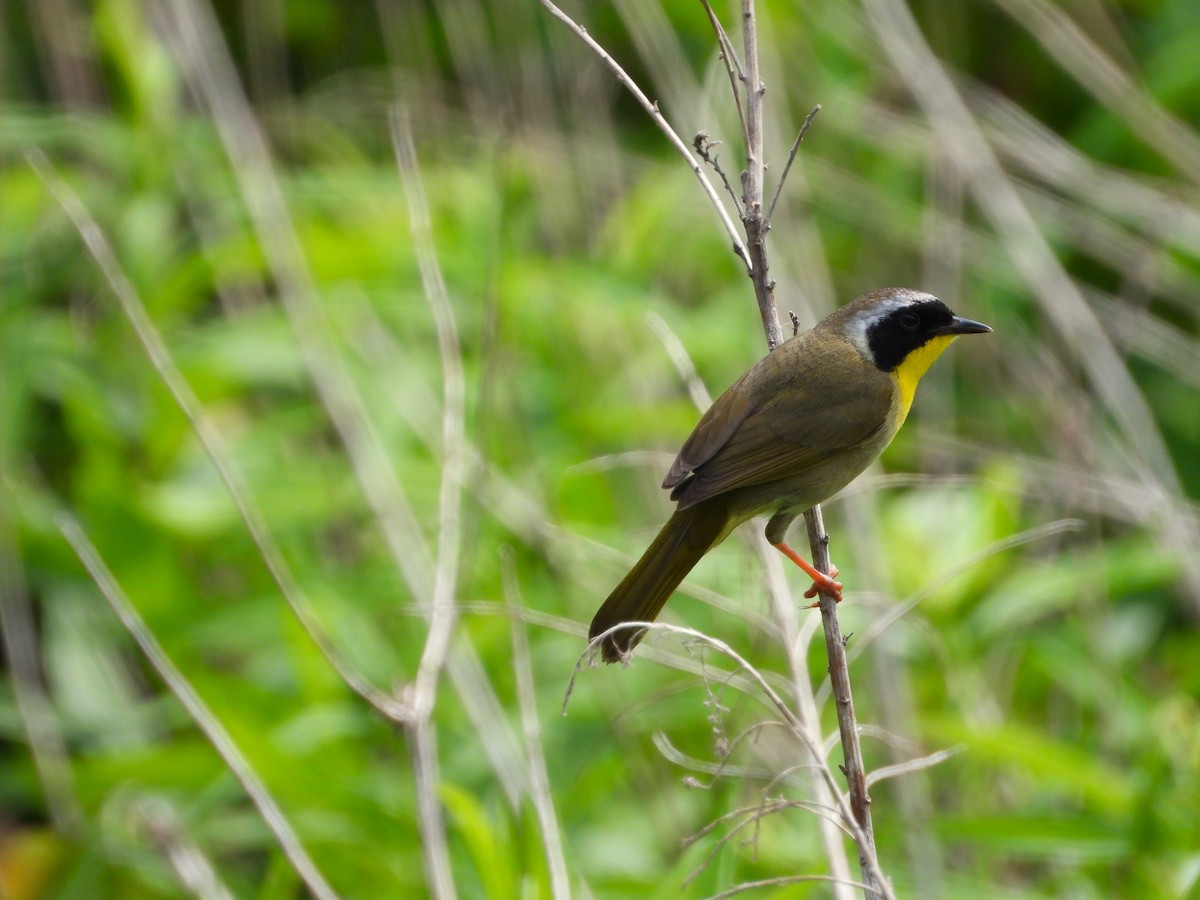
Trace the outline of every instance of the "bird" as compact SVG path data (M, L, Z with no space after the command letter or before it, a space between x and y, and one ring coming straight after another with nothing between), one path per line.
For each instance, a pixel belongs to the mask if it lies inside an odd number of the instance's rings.
M598 642L605 662L626 661L647 630L645 625L616 628L624 623L652 623L679 584L705 554L721 543L737 526L756 516L769 515L764 534L768 542L799 566L814 583L805 596L827 591L840 601L842 589L835 567L825 575L784 542L787 530L797 516L839 492L883 452L906 419L920 378L957 336L992 332L986 324L958 316L936 296L908 288L889 288L862 295L838 309L809 330L794 335L756 363L708 408L678 453L662 484L676 503L675 510L638 561L600 606L589 627L589 643Z

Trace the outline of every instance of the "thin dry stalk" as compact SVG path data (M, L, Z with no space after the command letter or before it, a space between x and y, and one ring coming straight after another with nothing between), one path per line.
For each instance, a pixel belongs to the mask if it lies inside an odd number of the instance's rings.
M553 801L537 709L536 693L526 626L520 615L512 615L509 620L513 652L513 662L517 685L517 694L524 736L531 796L538 819L550 877L551 894L557 900L571 897L570 883L557 816ZM502 549L501 570L506 605L510 611L523 609L511 548Z
M746 236L745 248L739 251L750 273L769 350L773 350L784 341L774 301L774 283L770 278L766 241L770 223L764 203L765 156L763 122L763 96L765 89L760 77L755 5L753 0L742 0L742 16L744 59L737 71L745 94L739 100L739 110L744 109L746 164L742 177L743 188L741 214ZM879 870L875 856L861 752L849 688L849 676L833 598L823 595L820 603L830 661L831 676L837 688L839 724L848 765L852 811L847 822L856 838L862 875L869 895L890 896L892 891ZM583 29L547 0L541 3L581 38L614 72L621 83L630 90L683 154L701 180L727 228L730 220L714 190L687 150L637 85ZM810 539L814 564L824 572L830 571L827 546L818 508L805 514L810 524ZM823 762L820 745L789 709L788 720L814 757ZM730 74L733 70L732 54L725 54L728 39L711 9L707 10ZM789 638L797 632L793 629L783 632L792 655L797 649ZM815 534L811 527L814 515L818 528ZM569 699L575 675L566 693ZM625 623L609 632L635 624Z
M284 310L293 329L309 376L347 453L365 499L380 526L394 562L414 597L431 597L435 567L427 541L391 465L391 460L345 365L330 340L328 323L287 206L266 138L240 86L232 59L207 4L193 0L169 0L166 32L191 89L208 106L250 214Z
M731 92L734 98L741 126L743 140L748 142L746 117L738 84L745 79L744 70L728 35L708 0L702 0L706 14L717 37L720 56L729 80Z
M276 838L290 863L312 893L321 900L334 900L337 896L311 859L288 820L260 778L227 731L164 651L75 519L64 512L55 519L59 529L125 628L134 639L150 664L184 707L192 719L238 780L257 808L261 817Z
M723 641L696 630L658 622L623 622L595 636L578 659L564 695L563 706L564 712L574 687L575 680L586 662L593 662L604 639L623 630L642 630L668 633L682 636L698 647L710 647L734 662L738 672L745 674L818 764L816 770L829 790L846 828L858 846L866 846L866 839L846 799L842 795L832 772L824 762L824 755L820 743L814 741L810 729L785 702L763 674ZM875 891L887 899L894 896L875 859L872 855L866 862L869 877L876 886Z
M883 882L876 882L870 872L876 867L873 828L870 811L871 799L869 795L859 733L854 708L845 641L842 635L836 609L837 601L831 594L820 592L819 601L828 659L831 691L834 699L843 754L842 771L847 781L850 806L864 838L857 846L863 881L872 887L867 893L882 893ZM804 515L813 564L821 571L829 573L831 565L828 551L829 539L824 527L820 507L815 506Z
M16 508L11 496L0 502L0 634L16 709L55 829L64 835L78 835L83 819L67 746L51 701L47 695L40 672L38 653L42 645L38 637L34 611L27 589L10 512ZM3 474L1 488L11 495L8 476Z
M742 0L742 17L745 75L743 81L746 129L746 165L743 175L742 219L752 266L750 273L769 350L775 350L784 340L774 301L774 282L770 277L766 240L770 225L764 205L765 147L763 124L763 97L766 89L761 80L759 67L755 4L752 0Z
M129 322L151 364L186 417L234 502L240 516L271 576L306 633L338 674L359 696L387 717L402 722L408 710L372 684L344 659L323 628L271 535L265 520L218 429L174 361L132 283L122 270L106 237L78 196L60 179L41 152L29 155L28 160L74 225Z
M869 891L870 887L864 883L839 879L832 876L812 875L798 875L796 876L786 876L749 882L744 882L710 896L707 900L719 900L752 890L763 888L810 882L821 882Z
M808 651L815 628L815 617L808 616L802 625L798 617L795 598L790 589L780 556L761 534L756 536L755 545L766 579L773 617L787 653L793 694L799 720L808 730L810 744L823 747L815 762L822 768L829 767L820 731L820 718L819 706L807 665ZM848 831L847 826L836 823L825 815L818 820L827 861L834 879L833 894L837 900L848 900L853 892L844 885L850 880L850 865L846 853L843 831ZM811 779L813 795L818 805L834 807L838 792L820 772L814 772Z
M873 770L867 778L868 787L887 779L897 777L936 766L966 750L966 745L958 745L925 756Z
M774 350L783 340L774 303L774 283L770 277L766 245L770 222L764 211L763 95L765 91L759 75L755 5L753 0L742 0L747 136L747 166L744 174L743 219L754 267L751 274L769 349ZM888 896L891 889L879 873L861 747L854 710L848 666L834 596L822 592L819 601L844 759L843 771L848 782L850 805L856 826L856 842L862 879L868 886L867 895ZM812 563L820 572L830 572L828 537L824 530L819 505L805 513ZM807 128L807 122L796 142L797 147Z
M455 601L461 541L460 518L463 486L466 480L465 385L457 328L433 242L428 206L418 169L415 148L405 115L394 111L392 117L393 145L408 204L411 231L426 297L433 313L443 371L442 430L441 438L443 463L439 497L438 552L430 601L429 628L416 677L410 691L412 713L405 725L414 766L427 878L432 895L448 899L456 895L445 832L445 824L436 789L440 781L435 725L432 719L440 678L447 659L457 616Z
M137 803L135 810L141 831L145 833L164 856L184 889L199 900L234 900L234 896L221 880L214 866L186 831L177 814L168 802L159 797L147 797Z
M520 811L522 795L528 790L520 747L503 708L472 643L460 631L458 639L451 643L445 669L477 733L490 735L483 747L512 810ZM369 319L369 326L355 333L348 342L372 371L384 373L396 389L385 391L402 420L433 455L441 452L442 414L435 396L421 384L421 379L412 369L412 362L375 314L365 306L358 311ZM488 511L529 544L545 539L548 513L466 439L467 467L484 471L480 501ZM429 602L421 597L416 603L400 608L404 614L429 617ZM565 534L551 533L561 544ZM495 604L489 604L485 611L494 612ZM463 613L464 605L460 602L456 608Z
M717 212L726 231L732 240L735 254L743 261L748 273L753 270L751 258L736 227L725 208L716 189L687 146L659 110L657 103L651 101L637 84L598 42L581 26L549 0L540 0L543 6L588 46L614 74L617 79L635 98L688 164Z
M443 372L443 391L441 444L443 463L439 500L439 527L437 560L430 606L430 624L413 691L413 716L417 719L428 719L435 703L437 682L444 666L457 617L455 599L461 543L460 514L468 459L465 430L465 381L457 328L433 242L428 205L418 169L415 148L406 115L393 111L392 132L395 155L408 202L411 231L425 293L434 317Z

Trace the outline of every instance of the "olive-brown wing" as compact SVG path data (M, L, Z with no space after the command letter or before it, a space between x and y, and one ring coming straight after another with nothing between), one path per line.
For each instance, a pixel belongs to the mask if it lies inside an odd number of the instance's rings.
M716 399L704 414L680 450L663 482L663 488L671 488L679 484L698 467L710 460L729 440L755 408L755 401L746 388L747 382L755 372L757 366L746 373L732 386Z
M678 483L672 494L683 509L723 492L784 479L802 479L808 470L835 455L871 441L887 423L894 396L890 377L867 362L848 343L833 348L827 344L820 355L820 372L811 354L792 353L777 360L771 358L789 348L788 344L761 362L773 364L753 370L746 376L758 375L743 393L752 399L750 407L715 450L710 444L705 460L693 466L690 480Z

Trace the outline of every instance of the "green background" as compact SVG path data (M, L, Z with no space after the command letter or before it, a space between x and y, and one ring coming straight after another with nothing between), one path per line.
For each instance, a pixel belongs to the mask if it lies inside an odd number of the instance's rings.
M0 117L0 565L6 667L0 679L0 898L174 897L188 894L171 855L190 848L237 897L299 897L302 885L244 790L117 620L55 523L75 517L163 648L248 758L334 890L346 897L420 896L426 891L410 736L354 695L298 625L217 471L54 191L77 195L220 439L303 596L343 659L381 690L405 696L421 661L435 560L457 546L440 513L447 460L464 460L453 598L461 610L432 717L452 875L462 897L550 897L545 831L534 810L529 773L544 759L572 891L581 897L708 896L748 881L829 872L814 813L795 804L734 830L760 804L811 797L805 752L781 730L763 727L722 755L741 733L774 717L756 692L721 680L729 661L669 634L648 642L631 667L582 668L565 719L559 711L593 611L669 513L658 483L698 413L661 337L665 324L715 394L765 350L750 285L692 174L602 63L535 1L152 3L4 3ZM1200 895L1200 524L1200 135L1200 7L1191 0L915 2L910 6L1036 229L1006 236L974 179L884 47L869 3L759 3L770 192L803 116L823 104L783 192L770 237L778 306L807 325L859 292L900 283L933 292L996 333L956 343L926 379L907 425L880 463L825 512L848 597L841 608L869 769L956 747L948 762L876 785L873 812L881 864L902 897L1167 897ZM707 130L735 183L741 160L737 121L709 25L699 3L623 1L570 6L684 135ZM748 527L697 567L665 618L722 637L791 697L786 659ZM444 359L392 144L394 120L411 128L463 367L465 443L444 441ZM204 95L205 71L234 111L245 100L269 146L269 168L241 156L255 132ZM179 47L180 21L217 16L190 65ZM522 726L518 670L529 665L539 735ZM754 896L830 896L827 883L760 887ZM1045 241L1061 269L1029 275L1032 241ZM818 686L826 668L819 638L806 655ZM749 810L685 846L685 838L739 808ZM739 47L736 8L717 4ZM822 731L835 731L824 688ZM788 571L794 602L807 584Z

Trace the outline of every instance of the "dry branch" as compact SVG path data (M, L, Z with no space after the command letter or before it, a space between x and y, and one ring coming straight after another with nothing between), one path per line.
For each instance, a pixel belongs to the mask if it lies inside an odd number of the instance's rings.
M126 629L137 643L150 664L184 707L211 745L215 748L256 806L262 819L276 838L288 860L311 892L320 900L336 900L337 896L309 856L291 825L263 782L227 731L168 656L126 595L75 519L64 513L55 519L59 529Z
M688 164L712 203L733 243L734 252L744 263L749 273L753 268L750 255L732 220L722 204L719 194L685 143L662 114L655 102L651 101L636 83L599 43L595 41L583 26L574 21L550 0L540 0L543 6L586 44L614 74L617 79L635 98Z
M735 248L748 267L769 351L784 343L774 299L774 284L770 276L766 238L770 228L769 210L773 209L780 193L777 189L769 209L764 204L765 157L763 97L765 90L759 67L755 3L751 0L742 0L743 59L738 61L722 25L707 1L703 4L715 33L744 129L746 164L742 174L742 193L739 211L746 237L745 246L735 239ZM865 891L868 896L891 897L891 888L879 869L875 853L867 790L857 726L854 716L844 642L841 638L834 597L822 594L820 601L840 732L846 764L850 810L845 810L847 826L855 838ZM613 70L621 84L630 90L689 163L693 171L701 181L727 229L732 224L713 187L656 107L595 39L548 0L540 2L578 36ZM814 565L823 572L829 573L828 539L821 524L819 506L805 513ZM789 709L785 718L827 774L819 743ZM649 623L622 623L594 639L579 665L606 635L626 628L643 627ZM799 133L788 161L789 166L818 108L810 113ZM708 151L707 136L697 136L696 150L717 168ZM734 656L723 643L698 635L703 640ZM564 698L564 710L575 680L573 675ZM786 709L772 690L773 702ZM841 799L836 785L831 789Z

